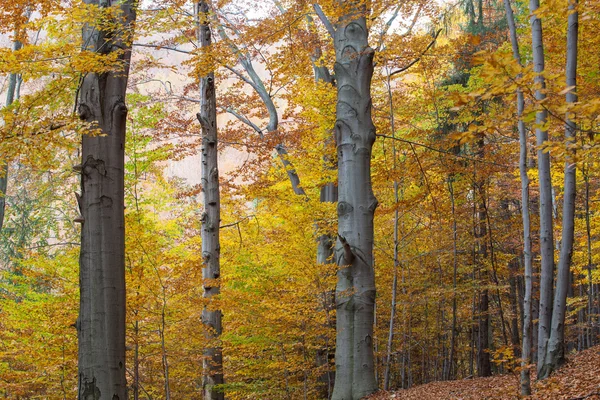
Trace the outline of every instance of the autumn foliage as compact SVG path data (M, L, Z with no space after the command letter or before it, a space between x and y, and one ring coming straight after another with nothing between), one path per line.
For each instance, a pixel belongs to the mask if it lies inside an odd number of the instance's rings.
M198 15L190 1L160 0L138 3L128 85L125 178L126 377L130 399L202 399L203 351L209 345L222 347L224 382L218 389L229 399L330 399L335 371L337 260L342 247L337 231L339 204L322 200L322 187L337 185L335 48L328 26L355 9L333 1L273 0L212 1L209 14ZM522 63L513 58L503 1L466 0L445 2L379 0L366 2L370 47L374 50L371 113L376 128L371 160L371 183L378 202L374 219L375 320L372 340L376 381L382 390L371 399L518 398L524 314L523 207L531 212L534 342L538 323L540 248L539 197L535 128L547 129L549 139L540 147L551 159L553 234L561 242L565 160L576 166L575 228L565 326L566 366L546 381L533 382L533 398L593 398L598 395L600 290L598 259L600 227L600 184L598 167L600 8L595 0L580 0L577 83L578 102L566 103L565 64L569 1L544 0L536 14L544 22L546 100L537 101L528 6L523 1L513 1ZM80 29L95 24L101 32L116 30L119 13L115 7L96 6L77 1L0 0L0 94L7 95L10 75L17 81L15 101L0 108L0 171L7 170L6 211L0 233L0 397L11 399L68 399L77 397L77 338L80 213L78 199L82 134L103 136L94 124L79 119L76 103L84 76L119 71L122 48L106 54L85 50ZM203 280L201 146L199 79L214 70L216 85L220 188L220 278ZM517 91L524 93L523 120L527 128L529 204L521 204ZM209 340L202 323L203 308L223 311L223 334L216 340ZM317 262L317 239L327 237L339 251L324 263ZM208 49L198 46L197 25L209 23L213 42ZM566 114L577 123L576 141L564 141ZM220 295L203 299L203 289L218 284ZM544 127L534 123L537 110L549 112Z

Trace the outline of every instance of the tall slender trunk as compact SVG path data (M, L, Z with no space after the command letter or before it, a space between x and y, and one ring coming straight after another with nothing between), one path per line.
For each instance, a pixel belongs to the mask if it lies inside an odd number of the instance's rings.
M490 348L489 341L489 289L485 289L480 292L479 308L478 313L479 311L478 344L477 355L479 368L478 369L478 376L483 377L487 377L492 375L489 348ZM484 280L487 280L487 274L484 274L485 278Z
M558 271L551 324L551 330L544 361L539 373L539 379L544 379L563 363L565 359L564 326L567 296L571 285L570 270L573 249L576 185L576 169L574 163L574 150L568 148L575 143L576 133L576 125L568 113L566 119L565 134L567 147L564 178L564 196L563 203L562 236ZM569 10L567 40L566 86L574 88L566 94L566 102L571 105L577 101L576 86L577 64L578 24L577 0L569 3Z
M510 275L509 280L509 300L511 311L510 329L511 343L515 357L520 357L520 341L518 317L519 318L517 288L517 280L519 261L516 257L515 259L509 261L509 271Z
M587 309L588 315L588 344L591 348L595 343L594 338L597 330L594 325L593 316L595 311L594 302L594 291L595 285L593 284L592 273L593 262L592 255L592 244L590 213L590 201L589 168L584 165L583 174L585 185L585 198L584 202L585 210L586 232L587 266L588 290L588 305Z
M167 302L165 290L167 289L163 285L162 289L163 293L162 294L161 322L159 330L160 341L161 345L161 356L163 371L164 382L165 398L167 400L171 400L170 381L170 377L168 357L166 345L165 331L166 329L166 310Z
M399 186L398 181L394 180L393 185L395 206L394 217L394 249L393 253L394 261L393 278L391 294L391 307L388 336L386 360L384 376L384 390L388 390L390 386L390 379L394 332L397 297L398 276L399 256L398 250L399 246L399 214L398 210L399 196ZM394 106L391 84L391 75L388 70L387 77L387 92L389 103L391 137L395 138L395 129ZM402 352L401 387L404 388L405 367L406 359L404 345ZM392 141L392 153L394 169L396 169L396 146L395 141Z
M83 28L83 42L86 50L102 54L119 51L118 59L122 62L118 70L99 74L91 72L86 74L80 89L79 106L79 115L81 119L100 129L105 135L84 136L82 140L82 165L77 168L81 170L81 194L78 199L82 217L80 265L80 310L78 325L79 352L78 356L79 382L78 396L79 400L94 399L126 400L125 355L125 281L124 170L124 155L127 108L125 104L125 98L131 53L131 36L135 15L134 2L126 0L115 5L121 12L114 20L119 30L109 32L101 30L96 26L89 24ZM86 0L87 4L105 7L104 3L97 0Z
M398 269L397 258L397 234L398 212L396 209L394 222L395 226L394 233L395 238L394 245L395 249L394 260L394 268L391 295L392 296L391 303L391 311L390 315L388 336L386 354L384 377L384 390L388 390L390 386L390 379L392 356L394 333L397 294L398 274L397 267ZM404 372L404 365L402 365L402 377ZM402 387L404 383L404 379L402 379Z
M475 236L478 246L476 260L478 266L480 282L487 286L489 282L489 274L486 266L483 260L487 259L488 255L488 248L487 243L488 231L487 220L488 222L485 192L486 179L482 179L474 182L474 190L479 199L479 203L477 206L476 217ZM481 291L479 298L478 323L478 348L477 352L478 362L478 376L483 377L491 376L492 372L490 357L490 346L489 339L490 335L489 290L486 288ZM477 156L483 159L485 146L483 138L477 142Z
M216 386L224 384L222 350L220 342L220 336L222 332L222 311L210 304L214 296L218 296L220 292L220 240L219 236L220 216L220 192L218 166L218 140L214 75L212 71L207 75L200 78L201 109L197 116L202 128L201 175L204 209L201 220L202 225L201 232L203 267L202 272L204 292L203 296L208 302L202 312L202 321L207 344L204 349L203 356L202 386L205 399L214 400L224 400L224 393ZM209 50L211 43L211 32L209 24L209 6L207 1L199 1L196 5L197 29L197 39L201 48Z
M452 221L453 245L453 290L452 313L452 327L450 351L448 376L445 379L453 379L455 375L455 367L454 369L457 335L457 271L458 265L457 242L457 227L455 207L455 202L453 182L454 177L452 175L448 181L448 185L451 203Z
M525 290L523 301L521 364L520 382L522 395L531 395L530 371L528 366L531 362L532 338L533 321L532 316L532 259L530 217L529 208L529 178L527 174L528 168L528 160L527 131L523 120L524 102L524 96L521 90L517 88L517 106L519 141L520 147L519 166L521 185L521 210L523 229L523 254ZM513 54L516 61L521 65L521 60L514 15L511 7L510 0L504 0Z
M370 171L371 153L375 138L375 128L371 115L371 81L374 68L373 61L374 51L368 45L368 32L365 6L356 6L340 18L336 27L334 44L336 54L335 73L338 84L337 118L335 132L338 156L338 239L336 247L336 262L340 266L336 291L337 326L336 345L336 377L332 399L337 400L357 400L374 392L377 388L374 369L373 334L375 291L373 260L373 220L377 201L372 191Z
M133 372L133 400L139 400L139 388L140 384L139 363L139 340L140 336L139 333L139 323L137 313L135 315L136 320L134 326L134 358L133 363L134 361Z
M550 157L548 152L544 152L541 147L548 139L548 134L544 127L547 119L547 112L544 108L536 112L536 134L538 165L538 172L540 196L540 246L541 260L540 283L539 318L538 333L538 373L542 367L551 325L553 293L554 258L552 187L550 173ZM539 7L539 0L530 0L529 6L531 16L530 20L532 35L532 47L534 71L538 74L535 79L536 86L535 97L539 103L547 97L544 92L545 86L545 80L542 74L544 70L545 59L542 35L542 24L536 13Z
M0 233L2 230L5 214L6 200L6 196L8 185L8 162L10 161L5 159L0 161ZM14 101L15 97L18 97L18 90L17 86L18 78L18 74L14 73L10 73L8 79L8 84L6 102L6 107L10 106ZM22 45L20 41L16 40L13 43L13 51L17 51L21 49Z

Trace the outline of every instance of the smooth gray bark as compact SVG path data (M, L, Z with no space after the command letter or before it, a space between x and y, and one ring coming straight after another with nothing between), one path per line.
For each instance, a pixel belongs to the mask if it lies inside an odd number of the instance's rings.
M202 188L204 208L201 221L202 225L201 233L203 266L202 272L204 293L203 297L209 301L220 293L220 240L219 236L220 216L220 192L218 166L218 142L216 100L214 73L210 71L208 75L200 78L201 110L198 116L202 129L201 170ZM203 374L202 383L204 399L215 400L224 400L224 392L215 386L224 384L222 348L219 341L222 330L222 315L221 310L212 308L210 304L203 309L202 316L205 335L208 342L203 354ZM209 7L207 1L201 1L197 3L198 32L198 39L201 48L209 48L211 44L211 32L208 20Z
M571 286L570 271L573 250L576 185L576 171L574 155L574 150L568 148L575 143L576 133L576 125L567 113L566 117L565 134L567 148L564 177L564 189L562 227L562 236L557 276L550 335L548 342L543 365L539 373L539 380L547 377L565 361L565 347L564 338L566 303L568 293ZM577 102L576 86L577 64L578 24L577 0L569 3L569 9L571 13L568 18L567 42L566 87L574 88L566 94L566 101L570 104Z
M520 346L519 323L518 319L519 315L518 307L517 284L517 280L519 263L519 259L516 258L508 262L510 276L509 279L509 284L510 288L509 293L509 300L511 311L510 327L511 343L515 357L520 357Z
M83 30L83 42L88 50L103 54L119 51L119 58L122 63L119 70L103 74L88 73L83 80L80 91L79 104L79 115L81 119L100 129L104 135L84 136L82 142L81 187L82 192L78 199L82 217L80 265L80 312L77 325L79 344L78 365L79 371L78 400L126 400L125 355L125 265L124 254L125 246L124 205L124 153L127 109L125 99L131 51L130 35L135 17L134 2L126 0L117 5L122 13L118 18L119 32L100 31L96 26L86 25ZM86 3L104 7L106 3L95 0L87 0Z
M390 386L390 380L392 357L397 297L399 257L398 249L399 247L399 213L398 208L399 204L399 183L395 179L393 183L395 205L394 218L394 249L393 253L394 261L393 280L391 294L391 306L387 345L387 350L384 375L384 390L388 390ZM393 97L391 87L391 77L388 71L387 78L387 93L389 102L390 124L392 138L395 138L395 129L394 106ZM392 140L392 153L394 168L396 170L396 143ZM404 369L405 359L403 350L402 359L403 363L401 372L402 378L401 386L404 387Z
M541 147L548 139L548 133L543 127L547 119L547 112L544 108L536 112L536 137L538 165L538 173L540 197L540 230L539 228L541 261L540 276L540 291L538 337L538 373L542 367L548 339L550 334L550 328L552 316L554 261L552 186L550 172L550 157L548 152L544 152ZM529 7L531 16L530 20L532 35L532 47L534 70L538 75L535 80L536 85L535 98L539 102L547 98L544 92L545 86L545 80L542 74L544 70L544 50L542 36L542 22L535 14L539 7L539 0L530 0Z
M368 45L368 32L364 6L358 7L341 17L336 27L334 43L336 56L335 73L338 86L337 118L335 130L338 158L338 237L335 256L339 269L336 290L337 327L336 344L336 377L332 399L337 400L357 400L377 390L373 349L373 333L375 294L373 259L373 222L377 201L372 191L370 171L372 147L375 140L375 128L371 115L372 104L370 90L374 66L373 61L374 52Z
M517 88L517 104L518 126L520 148L519 165L521 185L521 197L523 233L523 252L525 289L523 305L523 321L522 330L521 371L520 382L522 395L531 395L530 372L528 366L531 362L532 338L532 276L533 272L532 267L531 228L529 208L529 179L527 174L528 168L528 160L527 131L522 117L524 109L524 96L521 90ZM510 0L504 0L511 41L513 56L517 62L521 65L521 61L514 15L511 7Z
M0 163L0 233L2 230L5 214L6 200L6 196L8 185L8 160L2 160ZM19 74L11 73L8 78L8 82L6 102L6 107L10 106L14 101L16 95L18 99L17 87L18 75ZM21 49L22 45L20 41L16 40L13 43L13 51L17 51Z

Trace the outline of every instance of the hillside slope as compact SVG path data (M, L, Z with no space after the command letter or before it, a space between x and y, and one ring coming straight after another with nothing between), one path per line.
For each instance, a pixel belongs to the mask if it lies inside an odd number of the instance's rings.
M434 382L409 389L393 392L385 392L381 391L369 397L368 400L439 400L446 399L450 400L477 399L519 399L519 379L518 374L482 378L468 379L454 381ZM572 400L600 400L600 345L571 356L566 364L550 378L542 382L533 382L533 395L526 398L533 399Z

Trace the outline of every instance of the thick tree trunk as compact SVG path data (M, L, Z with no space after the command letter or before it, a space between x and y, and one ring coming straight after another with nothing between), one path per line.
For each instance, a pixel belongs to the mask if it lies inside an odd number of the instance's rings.
M567 296L571 285L570 270L573 249L576 185L576 169L574 163L573 150L567 148L567 157L565 165L562 229L562 236L555 298L554 298L550 337L548 341L544 362L539 374L539 379L544 379L563 363L565 359L564 326ZM568 19L567 44L566 87L576 88L578 31L578 13L576 9L577 1L569 4L570 13ZM574 144L576 133L576 125L567 114L566 119L565 134L567 146ZM574 88L566 94L566 102L572 104L577 102L577 95Z
M554 261L552 188L550 172L550 160L549 153L542 151L541 147L548 139L548 133L543 127L547 119L547 111L543 109L536 112L536 140L538 148L537 154L538 160L538 172L540 196L540 246L541 260L540 283L539 318L538 333L538 374L542 366L550 331L552 315L553 289ZM539 0L530 0L529 6L531 17L530 21L532 33L532 47L534 70L538 75L535 80L536 86L535 98L538 102L545 99L545 78L541 75L544 71L544 50L542 36L542 23L535 13L539 7Z
M210 305L210 299L220 294L220 240L219 236L220 216L220 194L218 164L218 141L215 86L214 73L212 72L200 79L201 109L198 118L202 128L201 173L204 208L201 221L202 225L201 231L203 266L202 273L203 279L204 297L209 303L202 311L202 320L207 343L203 355L203 376L202 383L204 399L215 400L224 400L224 393L215 386L224 384L222 358L222 349L219 341L222 330L222 312ZM197 5L198 31L198 40L201 48L209 48L211 44L211 34L208 15L209 7L207 1L199 1Z
M79 100L79 113L81 119L100 129L104 135L84 136L82 141L81 194L78 198L82 216L80 267L80 312L78 322L79 354L79 400L126 400L125 355L125 296L124 233L124 152L127 108L125 104L125 98L131 51L131 33L135 16L134 3L126 0L118 4L121 13L117 18L118 32L100 31L97 26L85 25L83 32L83 42L89 51L107 54L114 51L120 51L119 58L122 62L120 70L103 74L88 73L82 82ZM98 0L90 0L85 3L103 6Z
M340 267L336 292L337 325L336 348L336 378L332 399L337 400L357 400L377 390L374 370L373 335L375 292L373 261L373 219L377 201L372 191L370 172L371 151L375 138L375 129L371 115L371 81L374 67L373 62L374 51L368 46L368 33L364 5L351 11L339 20L335 33L335 44L336 58L335 71L338 84L337 120L335 129L338 157L338 185L339 189L338 212L338 241L336 247L336 262Z

